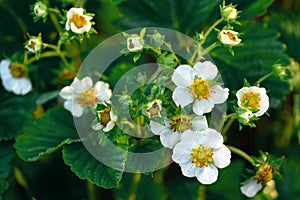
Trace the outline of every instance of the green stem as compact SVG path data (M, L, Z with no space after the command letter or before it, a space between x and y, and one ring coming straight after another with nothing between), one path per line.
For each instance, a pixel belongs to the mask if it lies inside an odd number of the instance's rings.
M61 33L61 29L62 30L58 20L56 16L53 12L50 12L49 15L54 25L58 32L59 33ZM48 8L49 6L50 8L49 0L46 0L44 1Z
M134 175L130 190L130 194L128 200L136 200L136 195L138 187L138 185L140 181L141 177L141 173L138 173L134 174Z
M254 165L254 162L252 158L246 153L240 149L236 147L230 145L226 145L232 152L238 155L246 160L253 165Z
M269 73L264 76L258 80L255 84L258 86L259 86L261 82L262 82L273 75L273 71Z
M200 185L199 188L199 192L198 190L199 196L198 200L205 200L206 198L206 186L204 185Z
M223 129L222 134L223 136L226 135L226 134L231 126L235 120L236 118L235 114L231 114L226 116L226 120L229 119L229 121L228 121Z
M215 42L212 44L201 52L201 51L202 50L198 51L198 57L196 61L195 62L195 63L201 60L203 56L207 54L216 47L217 47L217 42Z
M45 52L41 54L40 53L39 59L42 58L54 57L64 55L65 57L66 53L64 52L50 51L46 51L48 52ZM33 57L29 59L28 58L27 62L23 63L25 64L29 64L33 62L37 61L37 58L35 57Z
M61 19L65 19L65 17L61 14L60 10L59 10L56 8L49 8L49 11L58 15Z
M46 43L43 43L43 45L47 48L51 48L49 49L56 50L57 52L58 48L58 47L54 45Z
M221 18L218 20L210 27L209 28L204 35L204 37L201 43L199 44L203 44L205 41L207 37L213 29L223 21L223 18Z
M89 200L97 200L97 196L96 189L95 185L91 183L91 182L87 180L86 182L87 184L87 195Z

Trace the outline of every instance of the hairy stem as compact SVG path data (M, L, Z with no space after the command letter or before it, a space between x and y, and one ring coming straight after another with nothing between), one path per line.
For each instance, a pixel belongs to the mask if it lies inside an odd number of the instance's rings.
M141 173L135 173L133 179L130 190L130 194L128 200L136 200L136 195L138 187L138 185L140 181L141 177Z
M204 44L205 41L208 36L213 29L223 21L223 18L221 18L215 22L210 28L209 26L209 29L205 32L204 37L201 43L202 44Z
M96 186L89 181L88 180L86 181L87 187L87 195L89 200L97 200L96 190Z
M262 82L273 75L273 72L271 72L267 74L258 80L255 84L259 86L261 82Z

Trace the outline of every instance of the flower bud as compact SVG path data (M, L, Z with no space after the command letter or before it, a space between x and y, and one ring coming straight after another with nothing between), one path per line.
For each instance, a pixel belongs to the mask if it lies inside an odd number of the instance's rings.
M219 35L219 39L223 44L231 46L235 46L239 44L242 40L239 38L238 37L238 32L237 32L230 30L224 30L220 31Z
M144 44L143 39L139 36L137 35L133 35L127 38L127 49L132 52L138 51L143 49Z
M237 9L233 8L235 7L229 6L227 7L226 7L223 9L222 14L223 18L227 21L235 21L238 15Z
M40 34L38 37L32 36L27 42L25 47L28 51L32 53L36 53L40 51L41 51L42 46L42 42Z
M34 10L33 8L34 13L37 17L41 17L42 18L46 17L48 13L47 11L47 7L43 2L39 1L35 3L34 6Z

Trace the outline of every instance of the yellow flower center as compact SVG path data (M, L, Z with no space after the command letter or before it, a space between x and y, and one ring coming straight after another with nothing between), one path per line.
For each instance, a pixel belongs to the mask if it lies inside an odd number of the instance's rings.
M28 69L24 66L20 64L16 63L12 63L10 66L10 70L11 74L14 78L23 78L27 76Z
M236 41L237 37L236 39L236 35L228 31L223 33L228 36L231 41Z
M204 80L201 78L196 78L190 87L191 89L191 91L195 98L199 99L199 100L203 99L203 98L207 100L210 96L210 89L206 80Z
M244 93L242 97L241 96L241 100L242 106L243 106L254 109L259 109L260 107L260 102L261 98L260 100L259 95L258 93L250 92L248 93Z
M36 43L34 41L30 41L30 44L27 46L34 51L35 51L35 47Z
M266 183L272 180L274 175L273 174L274 170L275 169L269 166L265 166L261 168L257 171L256 176L257 182L263 184L261 183Z
M171 123L171 128L174 132L176 131L180 133L181 133L191 128L192 128L192 123L190 119L190 118L185 117L183 116L179 116L181 117L177 117L173 118L172 122Z
M89 107L87 108L93 107L98 103L97 98L95 92L91 89L89 89L85 91L78 95L77 100L76 98L77 103L83 107Z
M100 111L99 112L99 116L100 124L106 127L107 124L110 120L111 122L110 114L111 108L109 107L105 108L104 110Z
M207 167L208 167L208 164L213 162L213 154L214 154L211 149L211 148L204 146L201 145L193 149L191 154L190 159L196 166L200 168L204 166Z
M87 26L88 21L85 19L86 18L78 14L74 14L70 20L70 24L71 23L73 22L78 29L79 29L85 26L86 24Z

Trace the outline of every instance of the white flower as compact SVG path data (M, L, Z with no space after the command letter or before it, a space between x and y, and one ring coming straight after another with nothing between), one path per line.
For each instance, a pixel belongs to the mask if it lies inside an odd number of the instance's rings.
M164 146L171 149L178 143L180 139L182 134L186 132L188 130L198 130L207 129L208 125L205 117L203 116L197 116L192 119L188 116L181 115L177 117L175 117L171 120L167 119L164 120L164 125L161 124L152 120L150 122L150 128L152 132L156 135L160 135L160 140L163 146Z
M242 41L239 37L238 39L238 32L237 32L230 30L222 30L221 32L220 30L219 37L220 41L224 44L232 46L238 45Z
M138 51L142 49L143 49L144 44L143 40L140 36L136 35L133 35L127 38L127 49L132 52Z
M218 168L223 168L227 167L230 163L231 159L231 153L229 149L223 144L223 138L221 134L213 129L209 128L201 131L194 131L188 130L184 132L179 143L174 146L173 152L172 159L180 165L183 175L189 177L196 177L199 182L203 184L210 184L214 183L217 179L218 175Z
M2 83L4 87L7 91L12 92L17 95L24 95L31 91L32 87L32 84L29 78L27 78L28 70L25 66L18 63L12 63L9 59L5 59L1 61L0 66L0 76L2 80Z
M248 183L240 187L242 193L249 198L250 198L254 197L257 193L259 191L262 189L262 184L257 182L257 180L253 179L251 179Z
M238 14L237 9L233 8L235 7L229 6L227 7L223 10L223 14L226 20L229 21L234 21L237 17Z
M92 20L92 17L87 15L85 15L83 14L84 10L83 8L71 8L67 13L67 21L65 25L66 30L68 30L68 32L71 28L71 31L77 34L82 34L85 32L89 32L91 28L92 25L90 20Z
M243 108L250 109L259 110L256 112L254 112L254 115L257 116L257 117L262 115L268 110L269 106L269 97L267 96L265 88L261 88L256 86L251 86L253 87L244 87L237 91L236 96L238 100L238 106Z
M28 51L32 53L36 53L40 51L42 46L42 41L40 37L31 37L28 41L25 47Z
M212 80L216 77L218 72L217 68L214 64L209 61L195 63L193 68L188 65L181 65L177 67L172 76L172 80L177 86L173 92L172 98L177 106L185 107L194 101L193 110L197 115L201 115L204 113L210 113L215 104L224 103L228 97L229 90L227 88L223 88L219 85L213 84Z
M110 107L108 107L103 110L99 111L97 111L100 122L92 126L93 129L96 130L103 130L104 132L108 132L114 128L115 124L117 121L118 117L115 115Z
M63 98L68 100L64 102L64 107L71 112L73 116L78 117L80 117L83 113L83 109L86 108L95 108L99 102L101 104L110 103L110 99L112 95L112 91L109 89L109 85L108 84L101 81L98 81L95 86L94 88L93 85L92 80L90 77L86 77L81 80L77 78L75 78L71 85L65 87L61 90L60 95Z
M47 16L48 12L47 11L47 7L43 2L39 1L34 4L34 8L33 10L36 16L39 17L43 18Z

